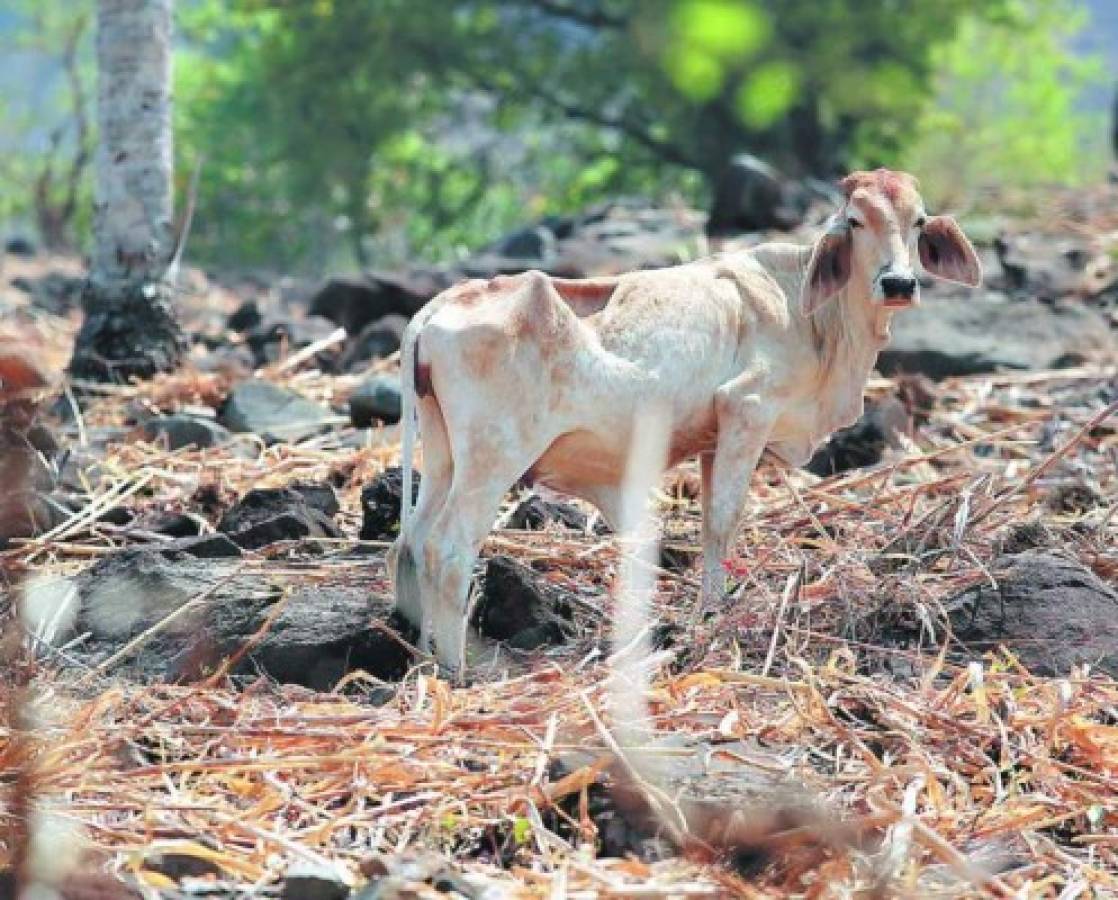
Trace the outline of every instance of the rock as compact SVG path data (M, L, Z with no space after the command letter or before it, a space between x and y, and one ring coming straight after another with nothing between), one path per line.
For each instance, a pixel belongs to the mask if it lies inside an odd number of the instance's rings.
M145 857L143 863L144 869L156 872L178 882L186 878L220 878L224 870L213 859L192 854L188 852L166 852L164 853L154 853Z
M329 585L297 586L286 593L259 573L238 575L236 561L195 559L182 555L170 559L154 551L128 551L103 560L78 578L83 602L78 626L93 633L92 640L71 652L85 665L96 665L121 649L130 638L147 630L197 597L196 608L186 610L118 663L112 674L146 683L167 680L197 680L212 674L224 661L250 647L229 674L246 678L264 675L282 683L299 684L314 690L330 690L349 672L359 668L380 679L400 679L411 663L410 654L377 623L388 618L390 601L370 595L370 585Z
M403 493L402 482L402 469L394 467L385 470L370 483L363 488L361 493L362 525L359 536L361 540L379 541L394 540L398 534ZM413 504L418 496L420 477L419 471L413 471Z
M26 235L12 235L6 239L4 249L7 254L20 257L29 258L36 256L38 252L38 248L33 239Z
M1064 237L1058 238L1043 234L1001 234L994 240L994 249L1002 273L989 280L990 285L1023 294L1032 299L1050 302L1065 296L1093 297L1118 281L1118 266L1102 248L1083 238Z
M34 306L55 316L64 316L80 307L82 294L86 281L84 277L69 275L61 272L53 271L36 278L18 277L12 280L12 285L30 295Z
M550 271L554 264L558 248L557 236L546 225L538 224L517 231L504 237L470 257L464 264L464 272L471 277L492 277L499 274L512 274L531 269Z
M280 893L281 900L343 900L350 896L351 889L341 872L330 867L318 866L300 862L293 865L288 869Z
M332 520L339 508L332 488L327 485L295 485L285 488L252 490L224 515L218 525L218 531L227 534L240 548L257 549L279 541L313 538L341 538L342 533Z
M570 235L560 242L554 261L549 270L552 274L570 277L616 274L629 271L674 265L697 255L705 244L701 231L702 217L690 212L657 208L644 201L618 200L589 210L572 223Z
M368 586L319 586L295 589L265 637L236 671L248 673L260 670L278 682L300 684L318 691L331 690L347 673L360 669L379 679L396 681L403 677L411 664L411 654L380 625L387 619L390 626L398 630L404 626L389 616L390 600L373 598L377 603L372 605ZM250 615L224 619L214 630L216 642L224 648L240 647L261 628L265 615L249 610Z
M662 542L659 549L659 566L666 571L677 573L684 573L690 570L700 555L700 550L692 546L673 544Z
M200 355L196 353L191 361L200 373L218 373L224 376L228 382L237 382L249 378L256 367L256 357L248 347L242 345L222 346Z
M311 315L322 316L345 328L349 334L358 334L369 324L393 314L411 318L430 298L453 283L454 277L436 269L417 269L406 273L369 272L362 276L341 276L328 279L310 299L308 310Z
M492 252L510 258L538 262L545 266L548 260L556 253L557 238L550 228L541 224L518 230L502 238L491 247Z
M266 320L251 330L245 336L246 344L254 355L255 363L257 367L276 362L284 353L300 349L327 338L337 329L334 323L323 317L314 315L299 319Z
M160 547L157 552L170 558L177 558L177 554L184 554L201 559L232 558L240 557L242 553L241 549L228 535L219 532L202 535L180 538Z
M934 379L1007 370L1045 369L1069 362L1093 350L1111 354L1118 349L1118 343L1099 314L1079 302L1053 307L1033 302L1015 302L999 294L963 296L946 287L929 290L921 305L894 316L890 344L879 353L878 368L883 374L922 373Z
M1045 496L1045 504L1047 508L1058 514L1081 514L1093 509L1106 506L1108 501L1095 485L1091 484L1084 480L1075 480L1070 482L1057 485Z
M413 898L445 895L468 900L492 900L507 893L485 883L482 877L470 877L457 870L452 863L435 853L410 850L390 857L377 855L362 861L360 868L368 880L351 900L409 900Z
M368 325L354 338L349 342L339 364L342 371L351 372L362 370L373 360L385 358L400 349L402 339L408 320L401 315L388 315Z
M185 414L175 414L148 419L143 425L143 431L147 440L152 442L161 441L165 442L168 450L174 451L191 446L203 449L222 445L229 441L232 436L229 430L215 421L204 417Z
M887 447L900 449L899 435L911 433L912 421L904 404L895 398L889 398L876 403L867 404L866 412L854 425L836 432L823 446L819 448L804 468L822 478L853 469L874 465L881 461Z
M263 317L255 300L247 300L238 307L227 319L226 326L228 330L240 333L248 333L263 324Z
M549 600L537 575L530 569L505 556L495 556L488 560L485 573L484 588L473 613L473 623L484 636L507 642L516 649L529 650L548 644L562 643L565 639L563 624L564 618L556 614L554 603Z
M548 501L533 493L523 500L510 515L506 524L509 529L530 530L543 530L553 524L583 532L587 529L588 517L579 509L568 503Z
M400 378L395 375L382 374L371 376L360 383L349 399L350 418L353 425L358 428L369 428L377 421L390 424L400 421L402 400Z
M1048 677L1065 677L1074 664L1087 663L1113 677L1118 675L1118 593L1078 563L1045 551L1030 551L998 558L990 567L998 586L995 590L984 581L946 602L956 639L970 652L977 655L1006 644L1032 673Z
M813 179L798 182L788 178L771 165L751 154L741 154L734 157L716 185L711 209L706 228L708 235L716 236L773 229L792 230L804 223L813 204L818 203L833 207L841 201L841 197L832 185Z
M155 512L146 514L134 523L137 530L164 535L174 538L196 537L201 534L202 522L198 517L179 512Z
M255 432L268 444L286 441L296 442L323 432L328 428L333 418L329 410L298 394L261 380L249 380L240 383L233 388L219 412L218 420L233 432Z
M208 618L212 609L226 603L243 602L246 598L271 599L278 593L273 590L260 591L251 577L231 578L233 562L194 559L186 554L165 553L157 550L127 550L105 557L77 578L83 602L78 626L89 631L99 640L125 640L156 624L191 600L212 591L212 599L188 615L183 615L168 626L168 633L187 634L196 629Z

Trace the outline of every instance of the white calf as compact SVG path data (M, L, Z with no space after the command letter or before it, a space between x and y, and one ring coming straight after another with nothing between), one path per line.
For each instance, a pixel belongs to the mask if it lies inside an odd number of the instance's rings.
M669 465L699 455L703 490L703 602L724 588L721 565L730 550L754 468L766 448L791 465L802 464L830 432L854 422L863 410L863 388L897 310L919 303L919 286L911 266L916 255L930 274L974 286L981 280L977 255L952 218L927 216L912 176L881 169L844 178L845 203L812 247L775 243L671 268L589 280L559 280L538 272L459 284L436 298L413 319L403 341L405 499L410 500L416 409L424 448L424 473L415 510L406 501L400 535L390 554L398 609L419 628L423 650L434 640L440 662L453 671L462 668L471 569L506 492L521 476L590 501L615 526L635 415L653 407L671 423Z

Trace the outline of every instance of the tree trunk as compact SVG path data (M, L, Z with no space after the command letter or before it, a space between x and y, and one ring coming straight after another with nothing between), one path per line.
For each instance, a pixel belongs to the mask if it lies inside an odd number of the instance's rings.
M186 345L172 310L172 290L165 277L172 249L172 183L173 153L171 116L172 0L99 0L97 42L99 143L95 163L94 242L91 271L83 299L86 319L77 338L70 369L74 377L101 380L123 380L133 376L146 377L175 367Z

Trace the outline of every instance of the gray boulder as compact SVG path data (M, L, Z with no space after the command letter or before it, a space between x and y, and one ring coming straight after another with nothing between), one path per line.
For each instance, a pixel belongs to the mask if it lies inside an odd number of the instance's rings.
M400 421L402 402L400 379L396 375L381 374L371 376L360 383L348 400L352 425L358 428L368 428L378 421L391 424Z
M963 294L937 289L929 290L920 306L894 316L890 344L879 354L878 369L885 374L920 373L935 379L1008 370L1037 370L1076 364L1092 351L1118 352L1118 343L1101 315L1076 301L1054 306L1028 301L1014 301L1000 294L976 291Z
M211 419L185 414L175 414L153 418L144 422L143 428L145 436L149 441L165 441L169 450L174 451L190 446L201 448L208 448L222 445L232 437L228 429Z
M1118 676L1118 593L1081 564L1045 551L1029 551L1001 557L990 567L997 584L996 589L984 582L967 590L946 603L956 637L968 651L976 655L1005 644L1033 674L1057 677L1066 676L1073 665L1085 663L1112 676Z
M232 431L240 433L254 433L270 444L282 441L297 442L325 431L335 419L330 410L298 394L264 381L248 380L235 385L219 412L219 422Z

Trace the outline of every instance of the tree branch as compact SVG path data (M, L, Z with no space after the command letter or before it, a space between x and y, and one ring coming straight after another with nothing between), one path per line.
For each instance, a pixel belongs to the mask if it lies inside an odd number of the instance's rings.
M572 118L605 128L615 129L662 160L688 168L702 170L701 164L670 142L656 137L641 124L627 117L612 117L589 105L582 105L566 99L557 92L541 83L534 81L522 70L515 73L517 91L551 106ZM479 86L498 93L507 93L509 89L503 89L494 82L476 73L469 73Z
M622 29L628 27L629 21L625 16L613 15L601 9L588 9L557 0L503 0L506 5L532 9L554 18L558 18L596 29Z

